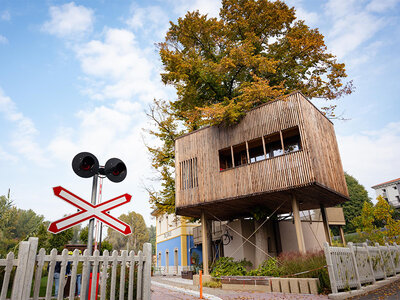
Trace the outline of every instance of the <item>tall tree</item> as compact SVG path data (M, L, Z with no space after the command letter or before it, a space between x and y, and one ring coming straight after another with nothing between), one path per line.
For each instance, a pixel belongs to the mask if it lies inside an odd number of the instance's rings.
M35 235L38 231L44 217L35 213L33 210L22 210L13 205L10 197L0 196L0 255L3 256L13 249L19 242Z
M149 234L149 241L152 245L152 252L154 256L156 253L156 227L152 225L148 228Z
M318 97L332 100L351 93L353 89L352 82L346 82L345 65L337 61L334 55L328 52L322 34L316 29L311 29L302 20L296 20L294 8L289 8L283 1L255 0L222 0L222 7L218 18L210 18L197 12L189 12L175 24L171 22L164 42L159 43L159 51L164 69L161 76L164 83L174 86L177 92L177 99L161 104L157 100L151 112L158 111L160 115L149 113L150 118L157 128L151 133L163 142L159 148L149 148L154 168L161 173L162 189L158 192L150 190L150 202L163 211L172 212L174 205L174 169L173 142L180 134L194 130L206 125L224 124L228 126L239 121L247 111L261 104L297 90L310 98ZM328 105L325 109L328 114L334 117L334 106Z
M125 236L116 231L111 228L108 228L107 235L107 240L113 245L113 249L118 250L124 249L129 250L134 250L136 253L143 248L143 244L149 241L149 233L142 215L133 211L127 214L123 214L118 218L124 222L131 226L132 234L127 236Z
M368 193L364 187L364 186L359 183L356 178L346 173L345 174L345 178L349 194L350 200L338 206L343 207L343 210L346 222L346 225L343 230L347 233L355 232L356 230L353 222L352 224L353 219L360 216L363 208L364 202L367 202L372 205L371 199L369 198Z

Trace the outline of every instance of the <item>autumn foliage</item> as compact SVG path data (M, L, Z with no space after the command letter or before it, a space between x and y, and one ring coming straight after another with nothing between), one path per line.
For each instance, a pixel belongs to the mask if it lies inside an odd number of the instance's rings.
M360 216L356 217L353 222L358 232L363 240L368 240L374 243L378 243L382 245L386 243L400 243L400 220L395 220L393 217L394 210L382 196L377 197L378 202L374 206L369 202L365 202Z
M286 95L294 91L300 91L307 97L312 98L316 97L332 100L353 92L352 81L346 81L345 65L339 62L327 49L323 36L318 29L312 29L301 20L296 19L294 8L290 8L283 1L255 0L222 0L222 7L218 18L211 18L196 11L189 12L175 23L171 22L164 41L157 45L163 66L161 77L164 84L175 86L177 97L168 101L156 100L148 115L157 129L150 132L164 144L155 148L148 146L154 169L159 172L162 188L158 191L149 189L150 201L156 207L163 211L174 212L174 141L180 134L198 129L207 125L223 125L228 126L239 122L246 112L261 104ZM334 117L334 105L327 105L326 112Z

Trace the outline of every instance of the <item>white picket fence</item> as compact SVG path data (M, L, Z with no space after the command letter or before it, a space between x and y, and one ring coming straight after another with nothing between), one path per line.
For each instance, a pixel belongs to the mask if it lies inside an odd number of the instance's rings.
M57 255L57 250L53 249L48 256L42 248L37 255L38 238L30 238L28 242L20 242L17 260L12 252L8 254L6 259L0 259L0 267L4 268L4 277L1 289L0 300L9 299L13 300L40 299L56 299L52 294L54 269L57 262L61 262L61 269L60 274L65 274L68 261L72 263L70 283L76 283L77 269L79 262L83 263L81 294L79 299L103 300L107 298L106 289L110 289L108 300L115 300L117 276L119 274L119 300L127 299L133 300L135 269L137 270L137 287L136 299L151 299L151 269L152 257L151 244L145 243L142 250L136 256L132 250L129 254L125 249L120 255L114 250L111 257L106 249L101 257L98 250L94 251L93 255L89 256L86 249L82 256L77 249L72 255L68 255L68 250L64 249L61 255ZM45 263L49 263L48 276L45 297L39 297L40 284ZM64 299L64 288L66 280L66 276L60 276L57 300ZM75 292L76 284L70 284L68 300L76 299ZM100 273L99 292L96 298L96 288L98 273ZM92 270L92 281L90 291L90 296L88 286L90 270ZM12 286L10 288L10 281L13 268L16 268ZM128 278L128 293L125 295L125 282ZM11 298L7 298L8 289L11 288Z
M348 243L348 247L332 247L325 243L324 250L327 263L332 292L336 293L340 290L347 290L352 288L361 289L362 285L370 284L374 283L378 280L382 280L400 273L400 248L397 244L381 246L377 243L373 246L369 246L365 243L361 246L355 246L351 243Z

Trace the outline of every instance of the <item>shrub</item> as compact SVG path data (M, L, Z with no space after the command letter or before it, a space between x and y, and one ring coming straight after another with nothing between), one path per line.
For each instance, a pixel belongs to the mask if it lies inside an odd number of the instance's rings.
M220 280L211 280L213 281L205 282L203 284L204 287L215 288L221 288L222 286L222 284Z
M258 268L250 271L248 273L249 276L268 276L279 277L281 273L281 271L277 263L277 259L271 258L262 263Z
M318 252L309 252L303 255L298 252L290 252L281 254L278 258L280 271L282 277L287 276L306 271L313 270L313 271L298 275L293 277L314 278L319 278L320 284L320 292L325 292L330 290L330 284L328 272L326 267L322 267L326 265L325 256L323 250Z
M216 262L211 273L213 277L219 278L222 276L243 276L247 274L246 266L252 266L251 262L245 260L239 261L234 261L233 258L229 257L220 257Z

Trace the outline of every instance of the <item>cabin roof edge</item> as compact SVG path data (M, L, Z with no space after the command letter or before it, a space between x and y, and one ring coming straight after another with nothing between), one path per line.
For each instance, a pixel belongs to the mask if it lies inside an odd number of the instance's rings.
M332 124L334 123L323 113L300 91L298 90L290 93L277 98L271 101L269 101L260 105L249 110L246 114L254 110L256 110L264 106L274 103L278 101L283 101L284 99L294 95L299 94L310 104L323 116ZM208 128L212 127L214 127L210 125L206 126L198 129L191 132L186 133L176 138L175 141L182 138ZM213 125L215 126L219 126L217 125Z

